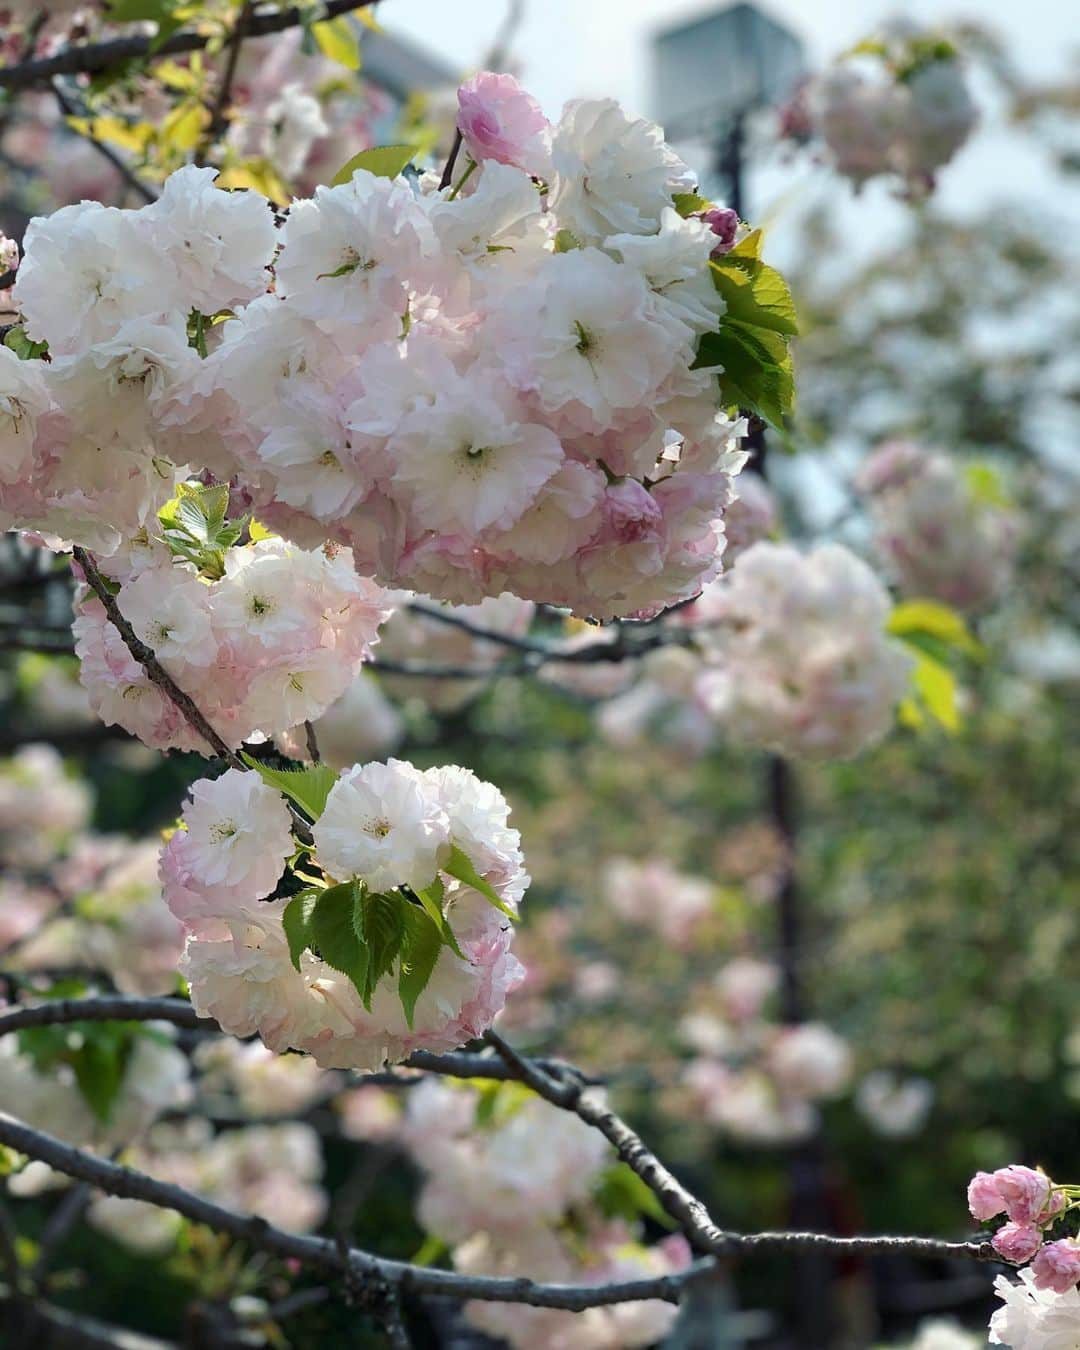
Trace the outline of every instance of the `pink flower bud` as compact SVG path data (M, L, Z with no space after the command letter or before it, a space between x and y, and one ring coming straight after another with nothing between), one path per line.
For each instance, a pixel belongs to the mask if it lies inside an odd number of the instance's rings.
M648 537L656 531L662 518L662 512L655 499L639 481L629 478L609 486L605 495L604 508L607 519L612 529L621 541L630 542Z
M1032 1266L1035 1285L1038 1289L1050 1290L1062 1295L1075 1286L1080 1278L1080 1247L1075 1239L1064 1239L1044 1245L1036 1256Z
M1051 1186L1049 1178L1043 1173L1021 1165L1011 1165L997 1170L993 1175L1009 1219L1020 1225L1030 1225L1035 1221L1049 1201Z
M730 251L735 242L739 224L738 214L732 208L722 207L714 207L700 214L701 218L719 238L711 251L713 256L722 256Z
M967 1194L969 1210L974 1218L979 1221L986 1221L1003 1212L1005 1208L1005 1202L998 1189L995 1176L979 1170L969 1184Z
M523 89L512 75L479 72L458 89L458 126L468 153L476 162L492 159L538 174L544 171L549 123L537 101Z
M1039 1249L1043 1241L1042 1232L1033 1224L1024 1224L1011 1222L1004 1225L992 1238L992 1246L1004 1259L1018 1265L1022 1265L1031 1259Z

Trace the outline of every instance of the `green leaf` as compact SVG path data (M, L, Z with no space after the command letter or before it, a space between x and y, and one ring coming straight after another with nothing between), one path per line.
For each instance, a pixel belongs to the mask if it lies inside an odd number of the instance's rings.
M760 258L764 242L764 234L760 228L752 231L730 250L727 258L749 258L756 259Z
M439 928L444 943L461 959L465 959L443 911L445 889L441 878L437 877L429 887L415 893L423 908Z
M314 23L310 30L319 48L324 55L353 71L359 71L361 64L361 52L358 36L347 15L340 15L335 18Z
M361 939L356 920L356 914L361 901L360 884L354 881L347 881L323 891L311 914L309 922L310 932L321 958L335 969L348 976L363 999L367 979L368 949Z
M349 182L357 170L365 170L378 177L393 178L400 174L416 153L412 145L392 145L363 150L346 162L331 179L331 186L338 186Z
M371 998L379 981L392 970L401 952L405 933L404 908L407 902L397 893L366 893L359 898L355 911L355 919L367 950L367 963L363 993L365 1006L370 1011Z
M554 243L555 252L563 253L582 248L582 242L570 229L562 228L556 232Z
M498 895L491 885L477 872L471 861L457 845L452 845L448 862L441 865L444 872L476 890L497 909L513 921L517 921L518 916Z
M972 496L977 503L1001 509L1007 509L1011 504L1002 484L1001 478L995 469L989 465L981 463L971 463L964 468L964 476Z
M399 994L408 1025L412 1028L416 1002L428 984L444 943L442 925L436 923L428 913L416 906L404 902L401 906L403 929L403 940L400 951Z
M719 365L723 369L718 377L723 402L757 414L775 427L782 429L785 416L792 410L794 399L794 380L786 342L782 336L764 329L750 327L725 317L719 332L705 334L700 341L695 368Z
M303 769L291 770L275 769L259 761L246 752L241 752L241 757L248 766L257 772L267 784L287 796L304 810L313 820L317 820L324 810L329 792L338 780L338 774L327 764L314 765Z
M324 891L318 888L310 888L299 893L291 899L282 914L282 921L289 947L292 963L298 972L301 968L300 961L303 952L315 944L312 920L315 908Z
M957 686L956 678L948 667L928 656L921 655L915 665L913 672L913 683L922 704L930 715L950 734L956 734L960 728L960 717L956 702Z
M923 652L927 652L927 646L918 640L924 637L936 639L947 648L953 648L975 659L983 659L984 649L971 633L962 615L948 606L933 600L916 599L899 603L894 607L886 626L888 632ZM932 648L927 654L933 656L937 654Z
M130 1037L121 1042L107 1043L96 1037L87 1041L72 1058L71 1066L81 1093L97 1119L103 1123L108 1123L120 1094L134 1047L134 1038Z
M38 359L48 351L48 342L33 342L27 336L24 329L21 325L16 325L9 330L4 338L4 345L14 352L22 360Z
M789 336L798 335L798 322L794 304L788 284L777 270L757 259L744 256L733 251L723 257L712 261L710 267L714 285L725 300L728 317L757 328L762 328Z
M675 209L681 217L686 218L711 209L714 204L696 193L675 193L672 198Z
M643 1217L647 1217L668 1228L676 1227L672 1218L663 1207L654 1191L626 1164L620 1161L612 1164L601 1174L594 1197L601 1212L609 1218L635 1223Z

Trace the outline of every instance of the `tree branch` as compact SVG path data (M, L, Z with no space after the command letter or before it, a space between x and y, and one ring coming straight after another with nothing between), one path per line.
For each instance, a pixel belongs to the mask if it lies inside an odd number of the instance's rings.
M73 555L90 587L100 599L110 621L119 633L132 656L142 665L148 677L178 709L197 733L202 737L215 753L232 767L247 771L247 767L213 727L188 694L182 691L158 660L154 652L139 639L131 625L122 613L91 555L83 548L77 545L73 549Z
M137 176L121 155L89 133L81 132L83 137L120 175L123 180L147 205L157 200L157 194ZM52 87L54 96L61 111L66 118L80 115L79 111L69 100L58 82L53 82Z
M142 1201L175 1211L188 1219L249 1244L253 1248L298 1261L378 1288L386 1284L406 1290L461 1299L517 1303L575 1311L642 1299L677 1302L684 1285L711 1269L711 1262L699 1263L675 1274L647 1279L590 1285L539 1283L526 1278L474 1277L378 1257L350 1246L342 1253L331 1239L282 1231L256 1216L240 1215L170 1183L161 1182L144 1173L96 1157L0 1112L0 1142L69 1176L88 1183L109 1194Z
M181 30L155 46L156 37L146 35L137 35L66 47L53 56L20 62L0 70L0 89L19 90L50 83L56 76L100 73L128 63L146 58L155 59L203 49L211 42L213 34L191 30ZM253 16L246 30L246 37L264 36L302 25L312 15L310 10L299 5ZM328 0L323 17L330 18L373 6L379 0Z
M841 1237L809 1232L735 1233L719 1229L702 1203L682 1186L626 1123L587 1092L589 1082L574 1066L558 1061L528 1059L492 1030L485 1035L502 1059L502 1065L482 1054L414 1052L403 1066L461 1077L511 1078L521 1081L558 1107L573 1112L611 1141L621 1158L647 1183L698 1248L713 1254L732 1254L764 1248L796 1250L813 1248L840 1253L899 1251L929 1257L959 1257L992 1262L1001 1260L987 1241L950 1241L932 1238L893 1236ZM58 1000L0 1011L0 1036L27 1027L90 1020L164 1020L190 1029L216 1026L180 999L119 997ZM96 1176L73 1170L4 1136L4 1131L21 1130L97 1167L111 1168L109 1178L131 1174L73 1149L0 1115L0 1140L42 1159L73 1176L101 1185ZM362 1254L368 1261L393 1270L385 1279L412 1280L411 1268ZM147 1198L204 1222L176 1204L141 1193L132 1198ZM324 1240L278 1235L286 1240L321 1244L317 1252L335 1248ZM468 1293L460 1296L500 1300L498 1293ZM536 1306L568 1307L562 1302L545 1302ZM229 1214L229 1220L258 1225L260 1220L240 1220ZM668 1297L664 1293L638 1294L633 1297ZM501 1289L516 1285L514 1281L495 1282ZM508 1297L505 1301L533 1302L531 1298ZM115 1194L132 1195L130 1190L118 1191L102 1186ZM414 1284L414 1288L437 1292L426 1285ZM447 1272L425 1272L447 1278ZM330 1266L342 1271L341 1261Z

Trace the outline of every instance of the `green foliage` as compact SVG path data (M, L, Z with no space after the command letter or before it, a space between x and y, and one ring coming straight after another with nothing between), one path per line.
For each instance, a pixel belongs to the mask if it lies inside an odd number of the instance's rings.
M416 1002L429 982L444 942L443 932L445 921L437 925L426 911L406 902L401 907L403 938L399 959L399 994L408 1024L412 1028Z
M206 486L198 483L184 483L179 486L176 495L159 510L158 515L165 540L174 556L181 557L193 563L202 575L213 581L223 576L225 553L239 539L244 527L244 521L228 521L229 491L227 485Z
M291 899L282 916L293 965L299 970L302 953L310 948L335 969L349 977L369 1012L376 987L383 978L398 969L398 991L408 1023L412 1025L416 1003L429 982L443 945L461 953L439 908L434 914L401 892L376 893L368 890L360 881L352 880L324 889L308 888Z
M582 248L582 242L573 232L565 228L561 228L556 233L554 241L555 252L563 253Z
M714 206L712 202L695 193L675 193L672 198L676 210L681 217L686 218L709 210Z
M327 764L314 765L300 769L278 769L261 762L246 752L241 752L241 757L246 764L260 775L264 782L293 801L313 820L317 820L324 810L329 793L338 780L338 774Z
M677 1225L664 1209L654 1191L625 1163L620 1161L613 1164L602 1173L594 1197L601 1212L610 1219L621 1219L634 1225L643 1218L648 1218L672 1230Z
M443 864L443 871L476 890L498 910L515 922L518 917L512 909L503 902L491 885L479 874L471 861L457 845L452 845L448 861Z
M332 178L331 185L338 186L349 182L355 173L360 170L365 170L379 177L393 178L402 172L415 154L415 148L411 145L391 145L366 149L349 159Z
M761 231L755 231L711 267L714 285L724 297L727 308L717 332L702 336L695 367L722 367L718 376L723 403L755 414L780 429L794 405L794 379L788 343L799 330L794 305L788 286L778 272L760 260Z
M958 696L958 682L950 664L958 655L978 660L983 658L983 649L970 632L962 616L950 607L935 601L919 599L900 603L893 609L886 629L911 649L915 657L912 673L913 693L902 701L899 712L901 722L917 730L923 730L931 720L951 735L959 731L961 724Z
M44 342L33 342L28 338L22 325L15 325L4 335L4 345L15 353L22 360L39 359L48 352L48 344Z
M77 1022L72 1024L26 1028L18 1033L19 1050L30 1058L36 1071L47 1075L63 1065L70 1068L82 1095L97 1120L106 1125L111 1120L136 1043L143 1037L156 1038L158 1034L144 1024L135 1022Z
M301 969L300 960L303 952L312 946L315 940L312 925L312 918L316 904L325 892L320 888L310 888L295 895L283 911L282 921L288 944L292 963L297 970Z
M339 15L332 19L324 20L311 25L310 31L320 51L330 59L336 61L347 69L354 72L359 71L361 67L361 50L357 33L347 15Z

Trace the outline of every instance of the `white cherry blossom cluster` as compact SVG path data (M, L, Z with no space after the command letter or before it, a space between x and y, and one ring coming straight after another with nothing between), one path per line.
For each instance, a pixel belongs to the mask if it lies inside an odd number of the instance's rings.
M390 609L381 588L356 573L347 550L329 547L307 551L277 539L227 549L220 577L211 580L162 546L129 549L109 562L119 610L177 684L193 700L225 742L234 747L258 731L270 736L322 715L346 692L367 656ZM74 632L81 677L95 712L108 724L119 724L154 749L176 748L210 753L205 741L135 659L96 595L84 587L77 598Z
M698 683L698 696L732 739L807 758L850 757L882 737L891 725L895 707L906 692L912 660L903 647L885 631L891 607L888 593L869 567L843 546L826 544L804 553L792 545L759 542L742 554L735 568L706 593L695 609L707 666Z
M0 854L10 866L29 867L49 862L88 823L92 807L91 793L83 782L67 774L62 757L51 745L34 743L20 747L11 757L0 762Z
M418 1203L418 1219L431 1234L450 1245L454 1268L466 1274L518 1276L570 1284L658 1276L684 1267L690 1259L689 1247L680 1235L646 1248L633 1222L605 1211L601 1199L612 1181L613 1153L603 1137L573 1114L561 1110L516 1084L475 1086L448 1080L426 1080L410 1092L401 1137L424 1177ZM470 1302L465 1315L473 1326L504 1339L517 1350L542 1350L558 1344L594 1350L632 1350L664 1339L674 1320L677 1310L656 1300L576 1313Z
M238 1212L257 1215L273 1226L305 1233L318 1227L328 1210L328 1197L322 1186L323 1158L319 1136L311 1126L294 1122L244 1126L215 1134L207 1120L191 1119L180 1125L160 1123L124 1158L130 1165L160 1181L173 1184ZM162 1256L173 1248L184 1221L179 1214L142 1201L102 1194L92 1201L87 1217L94 1228L144 1256Z
M462 96L470 161L451 188L357 170L349 180L292 203L280 228L263 197L215 188L212 170L187 167L169 177L159 201L135 211L84 202L31 222L13 296L24 318L25 360L0 351L0 521L110 552L154 517L184 470L227 478L266 524L308 548L329 538L350 548L361 573L467 605L507 591L598 617L653 614L694 592L719 572L723 525L744 426L720 412L715 368L694 368L701 337L716 331L726 306L709 269L718 238L691 194L692 177L652 123L631 119L611 100L572 102L554 127L517 85L480 91L487 120ZM507 130L503 139L484 139L493 122Z
M274 1052L300 1048L325 1067L372 1068L405 1058L415 1048L450 1050L487 1029L524 972L510 950L512 917L528 885L516 831L508 826L508 806L498 790L456 765L422 771L394 759L353 767L334 780L312 830L315 844L286 876L292 888L278 886L298 848L285 798L256 773L231 769L218 779L195 783L179 828L164 847L161 866L165 900L188 934L180 969L190 983L193 1005L235 1036L258 1034ZM426 979L405 998L406 962L426 964ZM310 931L298 944L293 920L308 922L307 902L316 910Z
M1002 499L992 470L974 465L967 471L944 454L933 453L909 442L894 441L881 445L859 470L858 486L868 498L875 527L875 543L887 566L894 572L901 591L909 597L934 599L966 612L983 609L1000 596L1011 578L1018 537L1018 519Z
M120 992L149 996L175 992L178 983L177 964L183 948L182 929L163 903L158 873L159 841L151 840L133 841L126 837L85 835L76 840L68 857L52 868L51 881L55 898L67 898L66 911L44 923L19 946L18 968L29 971L60 968L106 974Z
M706 1121L734 1138L751 1144L771 1146L807 1137L817 1125L817 1103L839 1095L846 1087L853 1071L850 1046L828 1026L819 1022L785 1025L769 1019L764 1007L778 985L778 971L772 963L747 956L730 960L720 971L708 996L713 1006L686 1016L681 1025L682 1036L698 1053L685 1070L684 1083Z
M949 162L970 136L978 117L958 51L948 40L900 20L841 59L818 82L811 95L811 114L838 171L859 187L869 178L882 174L901 176L912 195L923 195L933 188L937 171Z
M715 888L705 879L680 873L662 858L647 859L641 862L616 856L606 863L604 871L604 894L609 907L625 922L652 930L664 941L679 949L689 947L702 923L715 913Z

